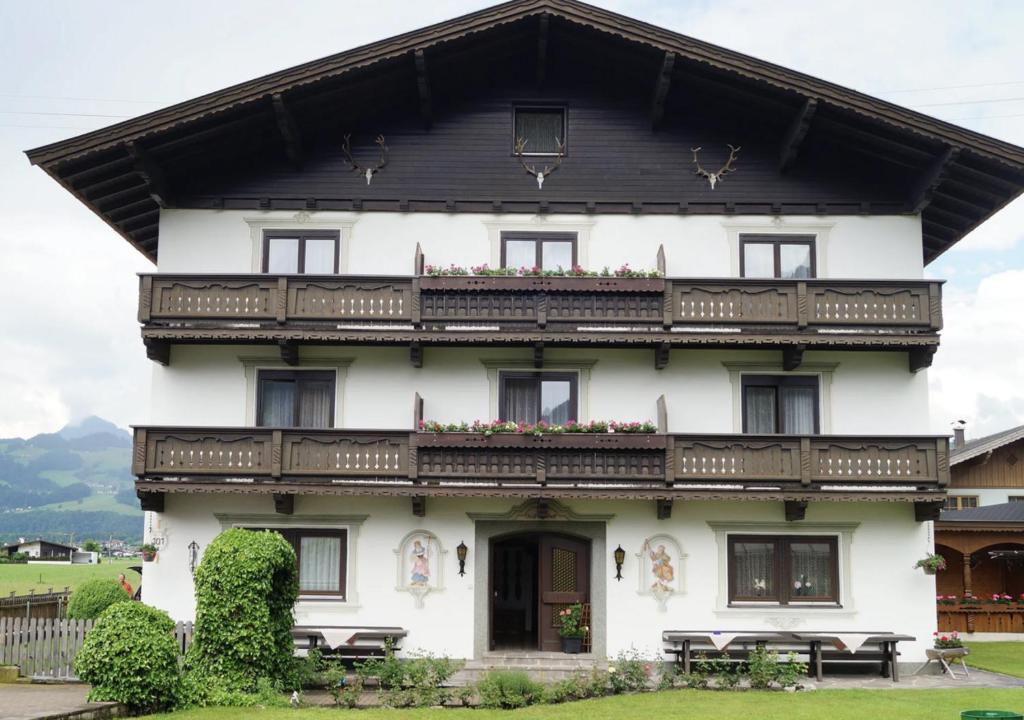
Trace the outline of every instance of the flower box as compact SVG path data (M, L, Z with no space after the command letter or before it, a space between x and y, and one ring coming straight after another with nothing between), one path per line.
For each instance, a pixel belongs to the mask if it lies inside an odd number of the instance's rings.
M571 276L496 276L452 275L450 276L422 276L419 281L421 291L464 291L567 292L647 293L663 293L665 286L664 278L575 277Z
M447 432L434 433L421 431L417 436L417 445L421 447L477 448L516 448L537 450L547 448L555 449L664 450L666 446L666 436L661 434L635 433L566 433L535 435L512 433L496 433L492 435L477 433Z

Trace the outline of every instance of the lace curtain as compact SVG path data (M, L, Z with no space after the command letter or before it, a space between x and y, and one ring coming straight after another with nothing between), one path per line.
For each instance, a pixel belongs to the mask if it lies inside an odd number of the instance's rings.
M300 546L299 579L300 591L313 592L339 592L340 585L341 539L336 537L313 537L301 537Z
M763 598L770 599L775 597L774 579L775 575L775 544L766 542L736 542L733 547L734 588L733 595L738 598L745 599Z

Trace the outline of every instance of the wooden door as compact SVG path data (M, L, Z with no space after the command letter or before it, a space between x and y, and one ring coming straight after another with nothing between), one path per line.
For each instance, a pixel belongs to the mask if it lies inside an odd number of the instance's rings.
M558 616L560 610L576 602L589 603L589 581L590 547L589 541L551 535L541 536L539 547L539 571L538 644L541 651L561 651Z

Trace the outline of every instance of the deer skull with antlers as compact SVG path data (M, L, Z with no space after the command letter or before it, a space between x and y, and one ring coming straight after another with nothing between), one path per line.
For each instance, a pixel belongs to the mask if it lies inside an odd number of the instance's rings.
M526 172L536 177L538 185L538 189L542 189L544 181L547 177L559 168L564 154L564 143L556 137L556 146L557 150L554 165L545 166L543 170L538 171L534 165L528 165L524 159L523 154L527 141L525 138L518 138L515 145L515 153Z
M351 153L350 140L350 134L345 134L342 148L342 152L346 160L352 167L352 171L362 173L366 179L367 185L370 185L373 176L387 165L388 159L388 149L383 135L378 135L375 142L380 148L380 159L375 166L362 166L355 161Z
M730 154L728 159L724 165L717 171L713 173L707 171L700 165L697 154L702 148L701 147L691 148L693 155L693 161L696 166L695 174L708 179L712 191L718 182L722 181L725 175L734 171L733 164L741 147L735 147L731 145L726 145L730 150Z

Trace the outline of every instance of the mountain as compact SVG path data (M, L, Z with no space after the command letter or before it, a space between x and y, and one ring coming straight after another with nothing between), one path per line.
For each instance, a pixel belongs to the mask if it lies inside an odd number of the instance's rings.
M140 541L142 534L142 515L133 488L134 479L130 472L131 437L128 432L99 417L89 417L53 433L43 433L27 439L16 438L0 439L0 542L26 535L63 538L73 535L78 542L89 538L104 539L112 536L129 541Z

